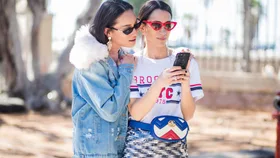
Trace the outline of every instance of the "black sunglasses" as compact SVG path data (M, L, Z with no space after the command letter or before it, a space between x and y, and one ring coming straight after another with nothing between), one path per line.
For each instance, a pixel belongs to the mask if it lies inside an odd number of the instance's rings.
M128 35L133 32L134 28L136 31L141 25L142 20L141 22L140 20L136 23L135 23L133 27L126 28L125 30L120 30L113 27L110 27L110 29L111 29L122 32L126 35Z

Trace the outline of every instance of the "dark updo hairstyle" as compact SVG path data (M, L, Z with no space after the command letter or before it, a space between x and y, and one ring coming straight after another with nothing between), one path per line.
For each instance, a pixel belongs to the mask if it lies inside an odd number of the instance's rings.
M104 33L105 28L109 28L115 25L116 19L123 13L128 10L133 10L133 7L127 2L120 0L107 0L101 5L96 14L94 18L93 22L90 27L89 31L97 40L99 42L103 44L105 44L108 42L108 38Z

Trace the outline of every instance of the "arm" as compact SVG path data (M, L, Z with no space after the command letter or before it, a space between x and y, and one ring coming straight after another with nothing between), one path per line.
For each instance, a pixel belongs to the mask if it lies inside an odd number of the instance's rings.
M196 101L203 97L203 95L204 95L202 90L200 77L199 70L197 62L193 59L191 59L189 63L190 63L190 68L189 70L186 74L183 81L182 81L181 108L183 116L186 121L187 121L194 117L193 116L196 108L195 105L195 101Z
M186 121L190 120L193 116L195 111L195 105L191 92L189 84L182 84L181 103L181 109L183 116Z
M131 98L128 107L130 113L133 119L138 121L142 119L152 108L157 101L158 97L160 94L162 87L158 81L157 79L151 86L145 95L141 98Z
M147 92L142 98L132 99L131 100L129 106L128 104L129 111L133 119L137 120L138 121L142 119L153 107L157 100L163 88L172 84L175 84L181 82L178 80L174 80L174 76L176 76L182 74L182 72L185 73L185 71L176 71L181 69L181 67L172 67L172 68L164 70L160 76L158 78L151 86ZM140 97L138 96L133 96L136 97ZM137 83L133 84L136 85L136 84Z
M98 61L92 65L90 69L86 71L84 70L80 70L77 75L79 81L80 87L79 92L80 94L92 108L96 111L99 116L105 120L110 122L114 122L118 118L125 107L128 103L129 99L129 89L130 83L132 79L133 64L121 64L119 67L119 72L120 76L117 80L117 85L112 88L109 82L108 74L103 66Z

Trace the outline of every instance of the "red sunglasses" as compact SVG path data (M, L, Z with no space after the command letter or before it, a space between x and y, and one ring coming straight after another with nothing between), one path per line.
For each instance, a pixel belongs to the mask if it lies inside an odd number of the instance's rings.
M168 21L164 23L163 23L159 21L152 21L144 20L143 22L148 24L156 31L160 30L163 26L165 30L170 31L175 28L175 27L177 24L177 22L169 21Z

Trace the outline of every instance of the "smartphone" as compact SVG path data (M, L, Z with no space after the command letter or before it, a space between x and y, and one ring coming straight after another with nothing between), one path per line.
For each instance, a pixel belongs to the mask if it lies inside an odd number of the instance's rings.
M181 66L182 69L186 69L186 67L187 67L190 56L190 53L183 53L179 52L181 53L177 53L173 66Z

